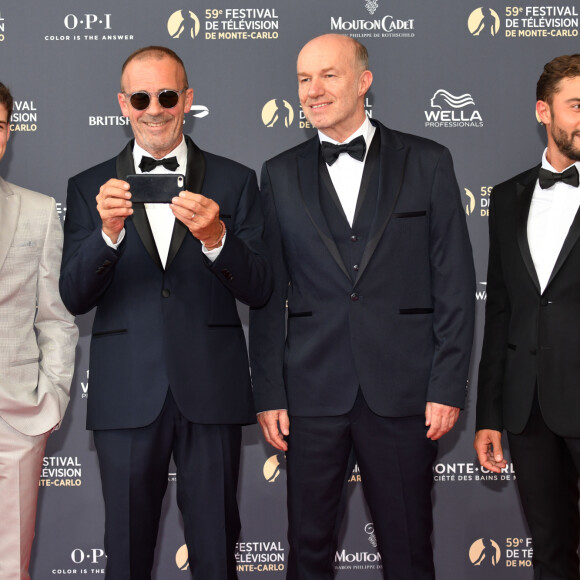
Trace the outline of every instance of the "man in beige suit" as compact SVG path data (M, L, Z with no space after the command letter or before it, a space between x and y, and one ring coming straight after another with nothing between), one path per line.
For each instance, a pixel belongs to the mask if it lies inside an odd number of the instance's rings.
M54 199L8 183L0 177L0 515L0 580L21 580L29 578L28 568L34 531L38 486L46 442L50 432L59 426L68 403L78 331L60 298L58 284L62 246L62 233ZM8 89L0 82L0 160L4 155L9 137L13 99Z

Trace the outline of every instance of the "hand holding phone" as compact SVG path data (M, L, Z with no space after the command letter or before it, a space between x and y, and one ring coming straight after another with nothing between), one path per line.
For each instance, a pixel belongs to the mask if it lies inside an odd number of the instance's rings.
M128 182L112 178L100 187L99 193L96 197L97 205L97 210L102 221L102 232L107 235L113 243L116 243L119 234L124 226L125 219L133 213L132 204L130 200L131 196Z

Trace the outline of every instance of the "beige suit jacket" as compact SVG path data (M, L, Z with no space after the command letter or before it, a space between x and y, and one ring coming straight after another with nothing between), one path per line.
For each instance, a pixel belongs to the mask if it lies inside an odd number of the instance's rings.
M60 424L68 403L78 331L70 314L61 301L58 285L62 248L62 231L54 199L11 184L0 178L0 417L17 430L27 435L39 435Z

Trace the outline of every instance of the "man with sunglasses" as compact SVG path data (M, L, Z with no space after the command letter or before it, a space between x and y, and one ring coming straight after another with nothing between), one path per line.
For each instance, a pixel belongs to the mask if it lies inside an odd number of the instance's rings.
M123 114L130 119L135 139L117 156L70 179L69 183L61 284L62 297L70 310L79 315L96 307L92 336L87 426L94 431L105 503L105 544L108 580L143 580L150 579L160 515L171 455L177 467L177 501L182 514L191 574L204 580L237 578L234 551L240 528L236 496L242 425L254 421L246 346L235 299L251 306L261 306L269 297L271 282L262 241L262 223L255 172L239 164L200 150L183 132L183 121L194 100L182 60L166 47L147 47L132 54L123 66L118 100ZM127 174L175 172L185 174L185 189L168 203L132 203Z

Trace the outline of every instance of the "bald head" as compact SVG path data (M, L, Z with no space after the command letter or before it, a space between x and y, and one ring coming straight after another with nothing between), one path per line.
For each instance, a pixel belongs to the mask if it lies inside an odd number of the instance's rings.
M305 44L298 57L300 61L300 55L306 50L322 50L335 48L341 51L345 54L350 54L352 65L359 73L369 69L369 61L368 52L365 46L356 40L347 36L335 34L326 34L314 38Z

